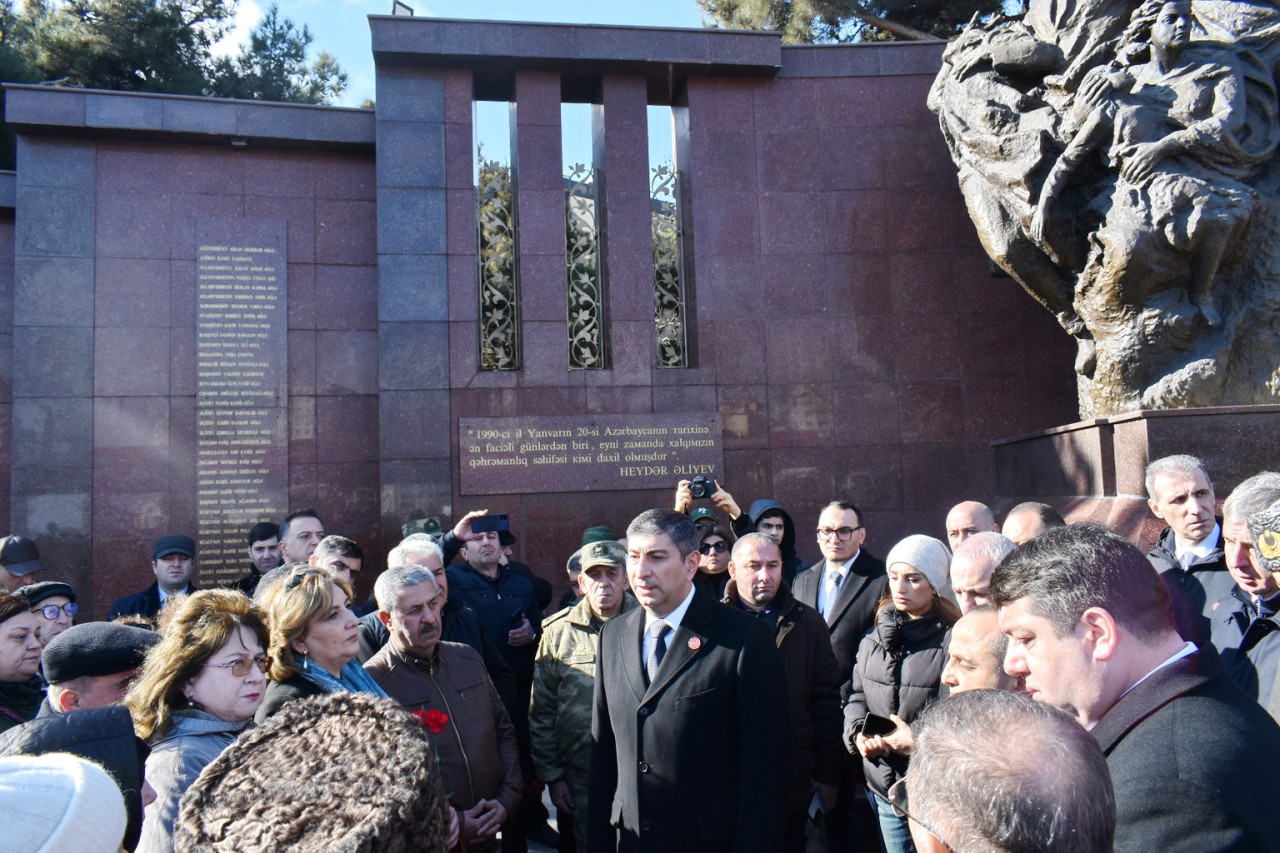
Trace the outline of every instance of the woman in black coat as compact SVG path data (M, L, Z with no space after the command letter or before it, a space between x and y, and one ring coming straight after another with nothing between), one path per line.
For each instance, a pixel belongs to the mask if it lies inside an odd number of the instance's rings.
M862 756L870 801L879 821L881 846L883 853L915 853L906 819L897 815L888 801L888 789L906 774L911 744L909 724L938 697L951 627L960 616L957 607L940 594L948 588L949 552L939 540L916 534L899 542L887 555L888 589L878 608L872 631L862 640L852 674L852 689L845 707L845 742L850 751Z

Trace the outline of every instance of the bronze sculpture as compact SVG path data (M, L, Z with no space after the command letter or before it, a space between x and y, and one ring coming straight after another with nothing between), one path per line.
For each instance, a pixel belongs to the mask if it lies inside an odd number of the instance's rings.
M1085 418L1147 408L1193 407L1229 403L1280 402L1280 276L1280 170L1273 157L1280 136L1275 79L1280 10L1225 0L1205 4L1205 21L1189 0L1147 0L1136 8L1126 0L1091 0L1075 4L1034 0L1026 17L973 25L949 47L929 98L959 168L961 188L984 245L993 259L1054 313L1078 342L1080 409Z

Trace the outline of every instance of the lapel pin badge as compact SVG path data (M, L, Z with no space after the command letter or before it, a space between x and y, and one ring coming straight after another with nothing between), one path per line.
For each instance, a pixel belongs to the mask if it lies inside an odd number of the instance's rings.
M688 641L688 646L690 650L696 651L701 647L702 643L701 639L697 637L691 637Z

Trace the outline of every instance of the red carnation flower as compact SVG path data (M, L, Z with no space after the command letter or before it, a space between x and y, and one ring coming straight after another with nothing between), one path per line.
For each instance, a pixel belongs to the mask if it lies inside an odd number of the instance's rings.
M412 712L412 715L434 735L439 734L449 722L448 715L438 710L432 709L430 710L420 710Z

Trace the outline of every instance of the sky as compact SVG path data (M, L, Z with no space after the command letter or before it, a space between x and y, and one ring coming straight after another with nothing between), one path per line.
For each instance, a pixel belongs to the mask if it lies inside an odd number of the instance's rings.
M703 14L694 0L404 0L420 16L470 19L700 28ZM314 35L313 50L323 50L335 56L349 75L349 84L338 104L357 107L364 99L373 99L375 87L368 14L390 14L393 0L277 0L281 13L298 25L306 24ZM238 0L236 29L220 47L220 53L235 53L271 0Z

